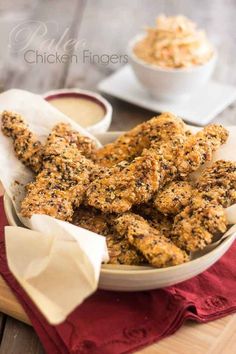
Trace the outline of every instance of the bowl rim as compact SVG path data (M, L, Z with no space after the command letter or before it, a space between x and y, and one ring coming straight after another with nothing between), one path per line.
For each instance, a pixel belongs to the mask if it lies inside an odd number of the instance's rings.
M84 129L88 129L93 128L95 131L95 129L99 129L105 122L109 124L111 123L112 117L112 110L113 112L112 106L103 96L93 91L77 88L64 88L60 89L57 89L48 91L42 94L42 97L48 102L50 102L50 98L52 99L58 97L64 97L69 96L73 97L78 96L83 97L87 99L97 103L99 105L104 109L104 116L96 123L88 126Z
M183 68L164 68L160 66L154 64L148 63L141 59L136 56L133 50L136 43L138 42L145 37L146 33L144 32L140 32L132 38L130 40L128 43L128 54L131 59L138 64L146 68L151 69L158 72L169 73L187 73L200 71L202 68L212 64L214 65L217 61L218 55L217 51L215 47L213 47L213 54L211 58L206 62L200 65L195 65L191 67Z

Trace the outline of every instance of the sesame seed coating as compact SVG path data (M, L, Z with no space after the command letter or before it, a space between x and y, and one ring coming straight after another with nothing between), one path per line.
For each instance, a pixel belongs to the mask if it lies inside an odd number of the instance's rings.
M236 162L221 160L217 160L219 161L214 162L212 166L204 170L199 179L196 187L199 192L201 192L203 198L210 200L215 200L224 207L226 208L235 203L236 203Z
M177 161L177 165L178 171L180 176L185 177L191 173L195 171L202 165L206 162L212 160L212 153L217 150L220 146L226 142L228 137L228 132L225 128L218 124L213 124L207 126L203 129L194 135L190 136L183 145L183 149L180 149Z
M21 212L24 217L30 217L34 214L46 214L62 220L71 221L74 207L79 206L83 199L87 187L90 181L90 175L94 166L93 162L82 155L79 151L75 142L68 142L67 136L63 137L58 132L61 128L61 124L54 127L45 144L43 158L43 170L36 177L35 181L28 186L26 196L22 202L21 207ZM63 204L61 200L63 197ZM39 197L37 200L37 194Z
M109 264L141 265L145 262L144 258L128 241L125 237L118 234L114 229L112 225L114 217L111 215L104 214L97 210L92 208L87 208L82 206L75 211L72 222L76 225L84 228L101 235L106 236L106 239L109 256Z
M173 181L168 184L162 189L158 191L154 198L153 205L157 210L166 215L175 215L179 213L184 207L190 203L193 192L193 187L191 183L187 181Z
M25 123L23 118L19 114L7 111L3 111L1 119L2 119L2 132L7 136L13 138L13 145L17 158L21 161L28 167L32 169L36 173L40 171L42 164L42 156L43 150L41 142L37 139L35 135L30 131L28 127Z
M172 266L180 264L185 262L189 260L187 253L179 248L171 242L171 240L162 235L159 230L156 229L149 225L149 224L145 219L138 215L131 213L127 213L122 215L115 220L115 227L118 233L126 236L130 244L140 251L150 264L157 268Z
M120 213L131 209L132 205L142 203L148 201L152 195L158 188L160 175L159 170L160 166L154 154L147 150L146 154L140 157L135 158L129 165L120 171L116 171L110 175L104 177L93 181L88 188L86 194L86 203L105 212L111 212Z
M159 230L161 234L162 234L166 237L169 238L171 234L173 223L173 219L172 215L168 215L168 216L161 213L155 208L153 206L153 202L152 200L148 202L149 203L139 205L134 207L133 210L134 213L139 215L146 219L150 225Z
M220 205L213 203L205 203L200 199L200 206L197 202L196 205L192 204L188 206L180 213L175 217L174 222L171 238L172 240L177 246L190 252L193 252L204 248L212 242L214 236L216 236L225 232L227 228L227 222L223 207Z
M177 245L190 251L195 251L204 248L207 244L211 243L214 237L225 232L227 228L227 222L223 207L224 208L228 207L236 202L236 163L231 161L219 160L215 162L208 168L203 171L198 180L192 196L191 203L179 214L175 218L172 233L172 239Z
M182 120L170 113L164 113L159 116L152 118L152 119L137 126L130 131L122 135L114 142L103 147L95 152L95 158L97 163L103 166L110 167L124 160L131 161L136 157L141 155L144 149L148 149L152 146L169 141L173 136L181 134L181 135L188 134L187 129Z

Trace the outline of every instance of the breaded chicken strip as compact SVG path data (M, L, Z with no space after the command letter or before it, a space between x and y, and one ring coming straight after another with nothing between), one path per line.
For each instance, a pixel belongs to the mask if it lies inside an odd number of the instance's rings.
M152 148L143 150L142 155L136 158L127 166L127 161L123 161L110 169L105 167L103 172L99 178L99 173L96 173L96 177L89 187L86 194L86 204L92 206L105 212L121 213L130 210L132 206L147 202L159 188L175 178L178 172L176 166L176 157L184 139L182 133L171 139L170 143L165 143L158 145L154 143Z
M195 198L193 203L185 208L182 212L175 217L174 222L171 239L177 246L190 252L196 251L204 248L211 243L214 237L220 234L225 232L227 228L227 222L223 207L215 203L204 202L204 201L200 196L200 199Z
M42 145L36 137L29 129L23 118L19 114L7 111L2 112L2 132L7 136L13 138L13 144L14 148L17 158L23 162L26 166L30 168L35 172L39 172L42 166L42 154L43 152Z
M130 210L132 206L147 202L152 197L159 187L174 179L177 175L176 158L179 149L185 139L184 135L180 134L172 138L169 143L157 144L153 144L152 148L143 150L142 155L136 158L130 163L123 161L110 168L104 167L98 167L93 174L93 181L87 190L85 203L105 212L121 213Z
M197 185L193 188L190 182L184 181L175 181L170 183L157 193L154 199L154 205L162 214L177 214L186 206L190 203L192 198L196 198L194 204L196 208L197 201L200 205L208 201L210 202L214 201L226 208L235 203L236 203L236 162L220 160L215 162L212 166L206 169L199 178Z
M110 215L103 214L99 211L93 208L79 207L75 212L73 218L72 223L76 225L84 228L101 235L106 236L106 239L109 256L109 264L139 265L144 263L144 258L125 238L125 237L118 234L114 230L112 226L113 221L113 217Z
M30 218L33 214L43 214L51 216L58 219L63 220L70 221L72 217L73 213L73 205L70 198L67 190L63 190L56 187L60 182L58 181L60 180L54 181L48 176L45 181L44 175L40 173L37 177L35 182L33 182L27 186L27 190L26 197L22 200L21 207L21 212L22 216ZM51 190L47 187L52 187Z
M109 264L135 265L141 265L147 263L145 259L141 253L133 246L129 243L129 242L125 237L120 235L115 232L112 233L106 237L107 246L109 255Z
M139 125L130 131L122 135L113 143L107 145L95 152L95 160L99 165L110 167L124 160L131 161L136 157L141 155L144 149L149 149L153 145L168 142L175 136L189 134L182 120L170 113L164 113L159 116L155 117L150 120Z
M34 134L30 130L23 117L19 114L7 111L2 112L2 129L3 133L7 136L12 137L15 152L18 159L22 161L27 167L31 168L34 172L38 173L42 168L42 161L43 155L48 155L44 151L44 147ZM75 144L82 155L86 156L88 158L92 158L94 154L96 147L94 141L87 137L83 136L78 132L71 130L70 125L65 123L61 123L57 125L56 131L53 132L59 139L60 137L68 142L68 144Z
M27 187L27 194L22 203L21 208L21 212L24 217L30 217L34 214L46 214L62 220L71 221L73 213L73 207L79 206L83 199L85 192L90 180L90 176L94 166L93 162L85 158L79 151L75 143L68 143L68 140L57 134L61 127L61 125L55 126L48 138L44 148L43 163L43 170L37 175L36 180Z
M204 170L199 179L197 183L196 187L199 193L201 193L202 198L210 201L215 200L225 208L226 208L235 203L236 203L236 162L223 160L219 160L214 162L212 166Z
M178 170L176 164L177 158L181 149L183 145L186 140L186 136L180 134L175 136L171 138L169 142L164 143L160 144L155 144L148 150L143 151L142 155L146 155L146 151L152 151L152 154L156 156L156 160L159 161L160 167L160 181L159 188L163 188L166 184L172 181L178 177Z
M236 163L231 161L218 160L210 167L204 170L199 179L190 205L183 210L180 214L175 217L172 233L172 238L175 243L181 247L183 247L190 251L201 249L211 242L214 236L225 232L227 227L227 222L223 207L224 208L228 207L236 202Z
M182 209L190 203L193 192L193 187L191 183L187 181L173 181L168 184L162 189L158 191L154 198L153 203L154 206L157 210L165 215L175 215L179 213Z
M90 207L90 208L83 206L81 206L75 210L73 217L72 223L83 228L88 229L88 230L99 234L105 236L110 234L111 232L111 228L108 221L110 219L113 217L102 213L98 210Z
M212 153L217 150L220 146L226 142L228 137L228 132L225 128L220 125L214 124L207 126L196 134L189 137L183 145L183 148L179 150L179 153L177 161L177 166L180 177L185 177L191 173L195 171L202 165L206 162L212 160Z
M89 159L94 158L94 154L96 149L96 145L94 141L90 138L86 136L81 135L79 132L72 130L70 124L62 123L58 123L57 126L55 133L58 138L60 138L60 137L65 140L70 144L76 144L77 147L80 153Z
M148 150L145 155L134 159L128 166L117 172L113 170L112 174L99 179L95 179L90 185L86 193L86 203L105 212L121 213L130 209L134 205L148 201L159 186L160 172L160 165L155 154Z
M178 129L172 134L164 129L162 135L169 138L168 142L158 140L156 133L151 141L151 149L143 149L144 145L140 143L142 147L142 153L141 157L134 159L126 169L119 173L111 173L110 177L98 178L92 183L87 192L87 203L92 206L106 212L112 212L119 213L128 211L134 205L146 202L153 196L156 191L175 179L180 175L185 176L192 172L212 156L212 151L215 151L222 143L226 141L228 135L225 129L218 125L214 125L205 128L194 136L185 136L183 127ZM155 187L150 188L150 171L152 174L152 169L148 172L149 168L146 162L150 161L150 156L152 160L152 166L155 166ZM144 133L140 133L142 137L150 138L151 134L149 129L147 137ZM176 120L173 124L173 117L171 117L171 125L176 126ZM138 180L140 175L140 170L142 175L141 184ZM164 116L161 121L166 121L168 117ZM147 177L145 182L145 172ZM138 135L134 134L135 138Z
M169 143L164 143L159 146L155 145L149 149L144 149L141 156L135 158L131 163L127 165L127 161L123 161L111 168L104 167L103 173L95 173L95 178L87 190L85 203L105 212L121 213L130 210L132 206L147 202L159 188L176 178L178 172L176 166L176 158L179 149L183 142L183 135L180 134L175 136Z
M163 188L168 183L180 178L184 178L196 170L203 164L211 159L212 159L212 153L218 149L220 145L226 142L228 135L227 130L221 126L216 124L206 127L195 135L180 134L182 133L170 135L168 142L162 142L160 143L156 142L152 143L150 150L156 153L156 159L158 159L160 163L160 181L159 188ZM145 155L145 149L142 154Z
M173 225L173 218L171 214L167 216L159 212L158 210L153 207L153 203L151 199L148 203L139 205L133 208L133 212L141 216L148 221L151 226L160 231L161 234L168 238L171 236L171 233Z
M127 213L115 219L115 227L118 233L126 237L131 245L132 245L142 253L149 263L155 267L166 267L181 264L189 260L188 255L183 251L172 243L169 239L162 235L159 231L154 228L150 226L148 222L140 216L132 213Z

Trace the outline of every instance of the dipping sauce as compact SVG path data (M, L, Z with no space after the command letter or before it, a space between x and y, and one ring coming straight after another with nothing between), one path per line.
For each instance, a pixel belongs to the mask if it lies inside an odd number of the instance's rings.
M74 95L72 96L64 94L66 95L59 95L54 97L50 97L46 98L47 101L63 113L72 119L85 128L95 124L99 122L105 115L105 107L101 104L97 103L95 99L78 96Z

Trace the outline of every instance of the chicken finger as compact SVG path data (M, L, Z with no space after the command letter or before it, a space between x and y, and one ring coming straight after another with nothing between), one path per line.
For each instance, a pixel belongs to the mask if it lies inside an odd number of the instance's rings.
M165 215L175 215L179 213L182 209L190 203L193 192L193 187L191 183L187 181L174 181L166 185L162 190L158 191L153 200L153 205L157 210Z
M42 166L42 160L43 148L41 143L36 137L29 129L24 120L19 114L7 111L2 112L2 132L7 136L13 138L13 144L16 155L20 161L21 161L28 167L32 169L36 173L40 171Z
M149 223L144 219L142 217L132 213L127 213L115 219L115 228L118 233L125 236L132 245L142 253L149 263L155 267L166 267L181 264L189 260L187 253L176 246L169 239L164 236L157 230L149 225Z
M202 165L206 162L212 160L212 153L217 150L220 146L226 142L228 137L228 132L225 128L220 125L214 124L207 126L196 134L189 137L183 145L183 148L179 150L179 156L178 154L177 164L178 172L181 177L186 177L191 173L195 171Z
M79 152L76 143L68 143L68 139L57 135L57 132L60 126L56 126L48 138L44 148L43 163L43 171L36 176L36 180L28 186L26 196L22 202L21 207L21 212L24 217L30 217L34 214L46 214L64 220L71 221L73 213L73 207L79 206L83 199L87 187L90 180L90 176L94 166L93 162L87 159Z
M136 157L141 155L144 149L149 149L153 145L168 142L176 135L184 135L188 132L182 120L170 113L164 113L159 116L155 117L150 120L139 125L130 131L122 135L113 143L107 145L95 152L95 158L97 163L103 166L110 167L124 160L131 162Z
M158 189L160 176L160 170L159 172L160 165L156 158L155 153L154 155L148 150L147 153L143 156L135 158L128 166L117 172L113 170L112 174L104 177L96 179L91 183L86 192L86 203L105 212L121 213L130 209L133 205L142 203L148 201L154 192Z

